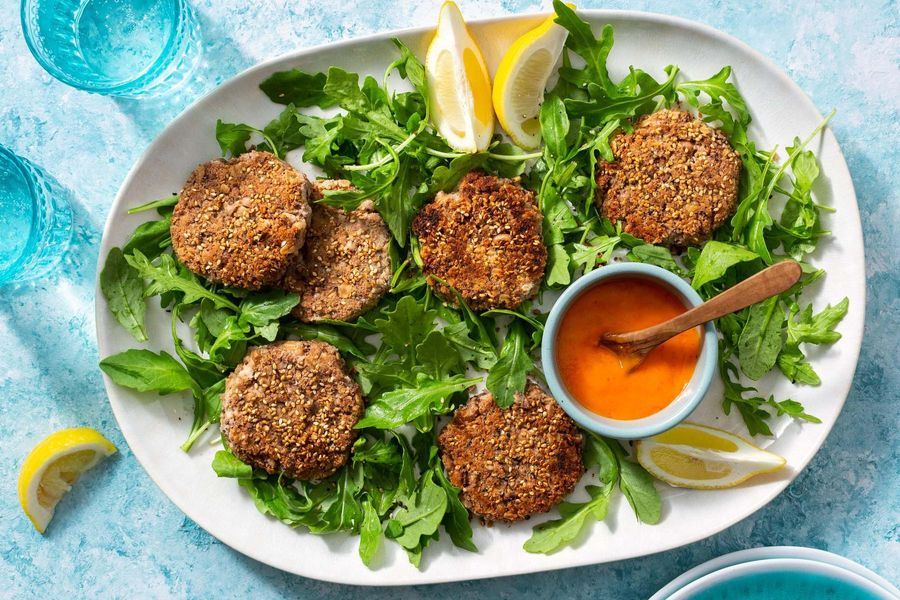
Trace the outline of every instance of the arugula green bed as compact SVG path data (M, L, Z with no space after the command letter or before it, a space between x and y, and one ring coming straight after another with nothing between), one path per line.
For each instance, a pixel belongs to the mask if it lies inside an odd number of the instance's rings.
M281 156L302 147L302 161L321 169L328 177L351 179L355 191L328 191L321 202L350 209L371 198L393 234L391 290L376 308L352 322L300 323L289 316L298 296L280 291L257 293L213 285L189 272L170 254L169 220L177 197L164 198L128 211L155 211L157 217L140 225L123 247L110 250L99 280L109 310L138 343L149 339L144 317L150 297L170 313L175 355L135 348L104 358L99 365L114 383L142 392L189 393L194 397L194 420L182 448L186 453L204 436L215 437L225 376L239 363L249 346L287 338L326 341L339 349L362 388L368 403L350 462L335 475L321 482L298 482L252 469L223 448L211 464L218 476L235 478L263 513L316 534L344 531L359 534L359 555L368 566L385 538L400 545L418 567L425 548L444 531L457 547L476 552L469 515L443 470L435 438L441 418L465 400L469 388L484 383L500 407L508 407L529 376L541 378L537 357L546 313L555 293L583 274L617 258L655 264L687 278L705 299L786 256L802 262L805 276L794 290L718 321L723 412L738 411L752 435L772 435L771 418L783 415L815 423L819 420L797 401L771 396L746 383L774 371L800 385L819 385L820 378L804 355L808 345L831 344L841 337L834 329L849 309L846 297L818 313L800 303L801 290L825 274L804 260L829 233L819 224L821 207L811 195L820 167L808 146L829 120L785 149L759 150L747 134L752 117L726 66L706 80L688 81L671 65L661 81L634 66L621 81L612 81L605 64L613 45L613 27L605 26L596 38L587 23L559 1L554 3L558 22L570 31L557 84L546 95L540 114L543 150L528 154L497 136L486 153L457 154L431 129L424 68L408 47L396 39L397 59L387 67L382 82L334 67L322 74L293 70L275 73L259 86L268 99L285 107L279 116L267 124L217 123L214 133L224 156L235 156L254 146ZM664 247L645 244L599 216L593 204L596 161L612 159L610 137L644 114L680 104L689 106L724 131L744 163L737 213L713 240L676 257ZM420 207L439 191L449 190L472 168L505 177L517 176L538 195L549 258L542 294L537 304L476 314L460 299L458 308L435 296L424 278L410 224ZM663 508L653 481L619 443L586 434L585 463L597 477L587 487L588 501L560 504L560 517L538 525L523 549L533 553L553 553L576 539L589 522L602 521L617 487L641 521L652 524L660 520ZM179 322L188 324L191 340L179 338ZM398 77L408 82L404 92L388 84Z

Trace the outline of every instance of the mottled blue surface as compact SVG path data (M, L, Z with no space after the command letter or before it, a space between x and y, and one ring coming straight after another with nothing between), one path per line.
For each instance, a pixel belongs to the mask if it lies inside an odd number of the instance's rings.
M432 23L438 1L336 0L274 2L195 0L205 43L202 83L194 90L168 102L125 101L88 95L61 85L41 70L29 55L19 29L17 1L5 0L0 8L0 142L41 164L71 191L76 213L76 245L62 276L33 288L0 292L0 457L0 597L243 597L406 598L539 597L644 598L689 567L726 552L759 545L792 544L828 549L861 562L896 583L900 582L900 471L898 424L900 332L900 193L900 37L896 1L756 2L585 1L583 7L642 9L694 18L737 36L774 60L809 93L820 110L839 109L832 126L850 166L859 199L866 240L868 300L865 342L850 398L826 445L796 481L768 507L717 536L681 549L643 559L528 576L429 587L373 591L317 582L279 572L229 550L187 519L163 496L131 455L115 423L101 384L94 339L93 292L97 247L108 207L131 165L191 95L259 61L299 47L401 27ZM46 538L37 534L20 512L15 491L17 470L32 444L56 429L81 425L95 426L119 446L121 453L85 477L63 502ZM546 9L545 3L516 0L459 2L469 18Z

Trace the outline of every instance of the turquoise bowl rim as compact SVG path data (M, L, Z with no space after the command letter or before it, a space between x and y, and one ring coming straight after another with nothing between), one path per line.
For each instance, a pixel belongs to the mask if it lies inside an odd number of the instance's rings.
M663 418L650 417L634 420L617 420L600 417L583 408L567 391L560 378L556 363L556 341L562 317L572 304L581 294L601 281L622 276L636 276L657 280L677 293L690 308L703 303L701 297L684 279L673 273L655 265L628 262L604 266L579 278L563 292L551 310L546 323L541 346L541 354L545 377L553 395L563 410L581 426L591 432L615 439L641 439L662 433L686 419L697 406L708 391L717 365L718 339L714 324L705 323L700 356L695 369L695 378L699 368L699 381L693 390L683 392L669 405L675 407L673 414Z
M670 582L654 594L649 600L666 600L693 582L711 574L732 566L768 559L776 559L795 558L832 565L857 574L874 583L900 599L900 591L890 582L866 567L841 555L815 548L792 546L771 546L746 549L726 554L709 560L687 571Z
M869 595L872 600L894 600L895 594L864 574L833 563L805 558L785 557L787 558L766 558L748 561L724 567L702 576L688 583L668 597L669 600L689 600L699 593L714 592L721 587L745 576L778 573L793 575L814 574L834 579ZM769 589L767 594L777 590Z

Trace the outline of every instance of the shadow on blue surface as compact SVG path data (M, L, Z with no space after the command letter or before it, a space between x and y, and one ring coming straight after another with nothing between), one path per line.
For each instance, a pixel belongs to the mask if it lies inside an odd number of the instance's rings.
M238 44L229 34L226 28L227 24L210 19L198 8L194 13L199 27L201 52L196 66L188 79L178 87L157 97L134 99L116 99L115 102L122 113L129 117L148 139L153 139L162 129L188 106L226 80L254 64L253 60L242 53Z
M42 373L53 373L57 376L43 378L43 385L47 387L50 397L65 400L70 396L71 382L64 374L76 374L75 366L84 360L83 346L66 342L59 338L58 331L44 326L48 323L69 320L77 307L93 301L98 247L103 230L72 191L54 180L55 189L71 207L73 216L73 232L69 250L62 257L60 266L47 277L0 290L0 316L4 317L14 335L18 337L21 347L31 352L30 361ZM93 339L84 341L93 344Z

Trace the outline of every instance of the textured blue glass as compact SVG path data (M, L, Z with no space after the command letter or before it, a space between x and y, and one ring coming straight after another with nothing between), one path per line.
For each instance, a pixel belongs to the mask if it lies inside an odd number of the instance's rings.
M186 0L21 0L22 27L30 50L41 65L52 75L65 83L86 91L115 96L139 97L155 94L175 87L190 76L199 58L198 28Z
M876 596L848 582L821 574L789 571L770 572L749 574L727 580L716 586L690 596L690 600L796 600L800 599L821 600L876 600Z
M72 231L72 215L71 208L55 182L29 161L17 156L4 147L0 145L0 285L37 278L48 273L57 263L68 247Z

